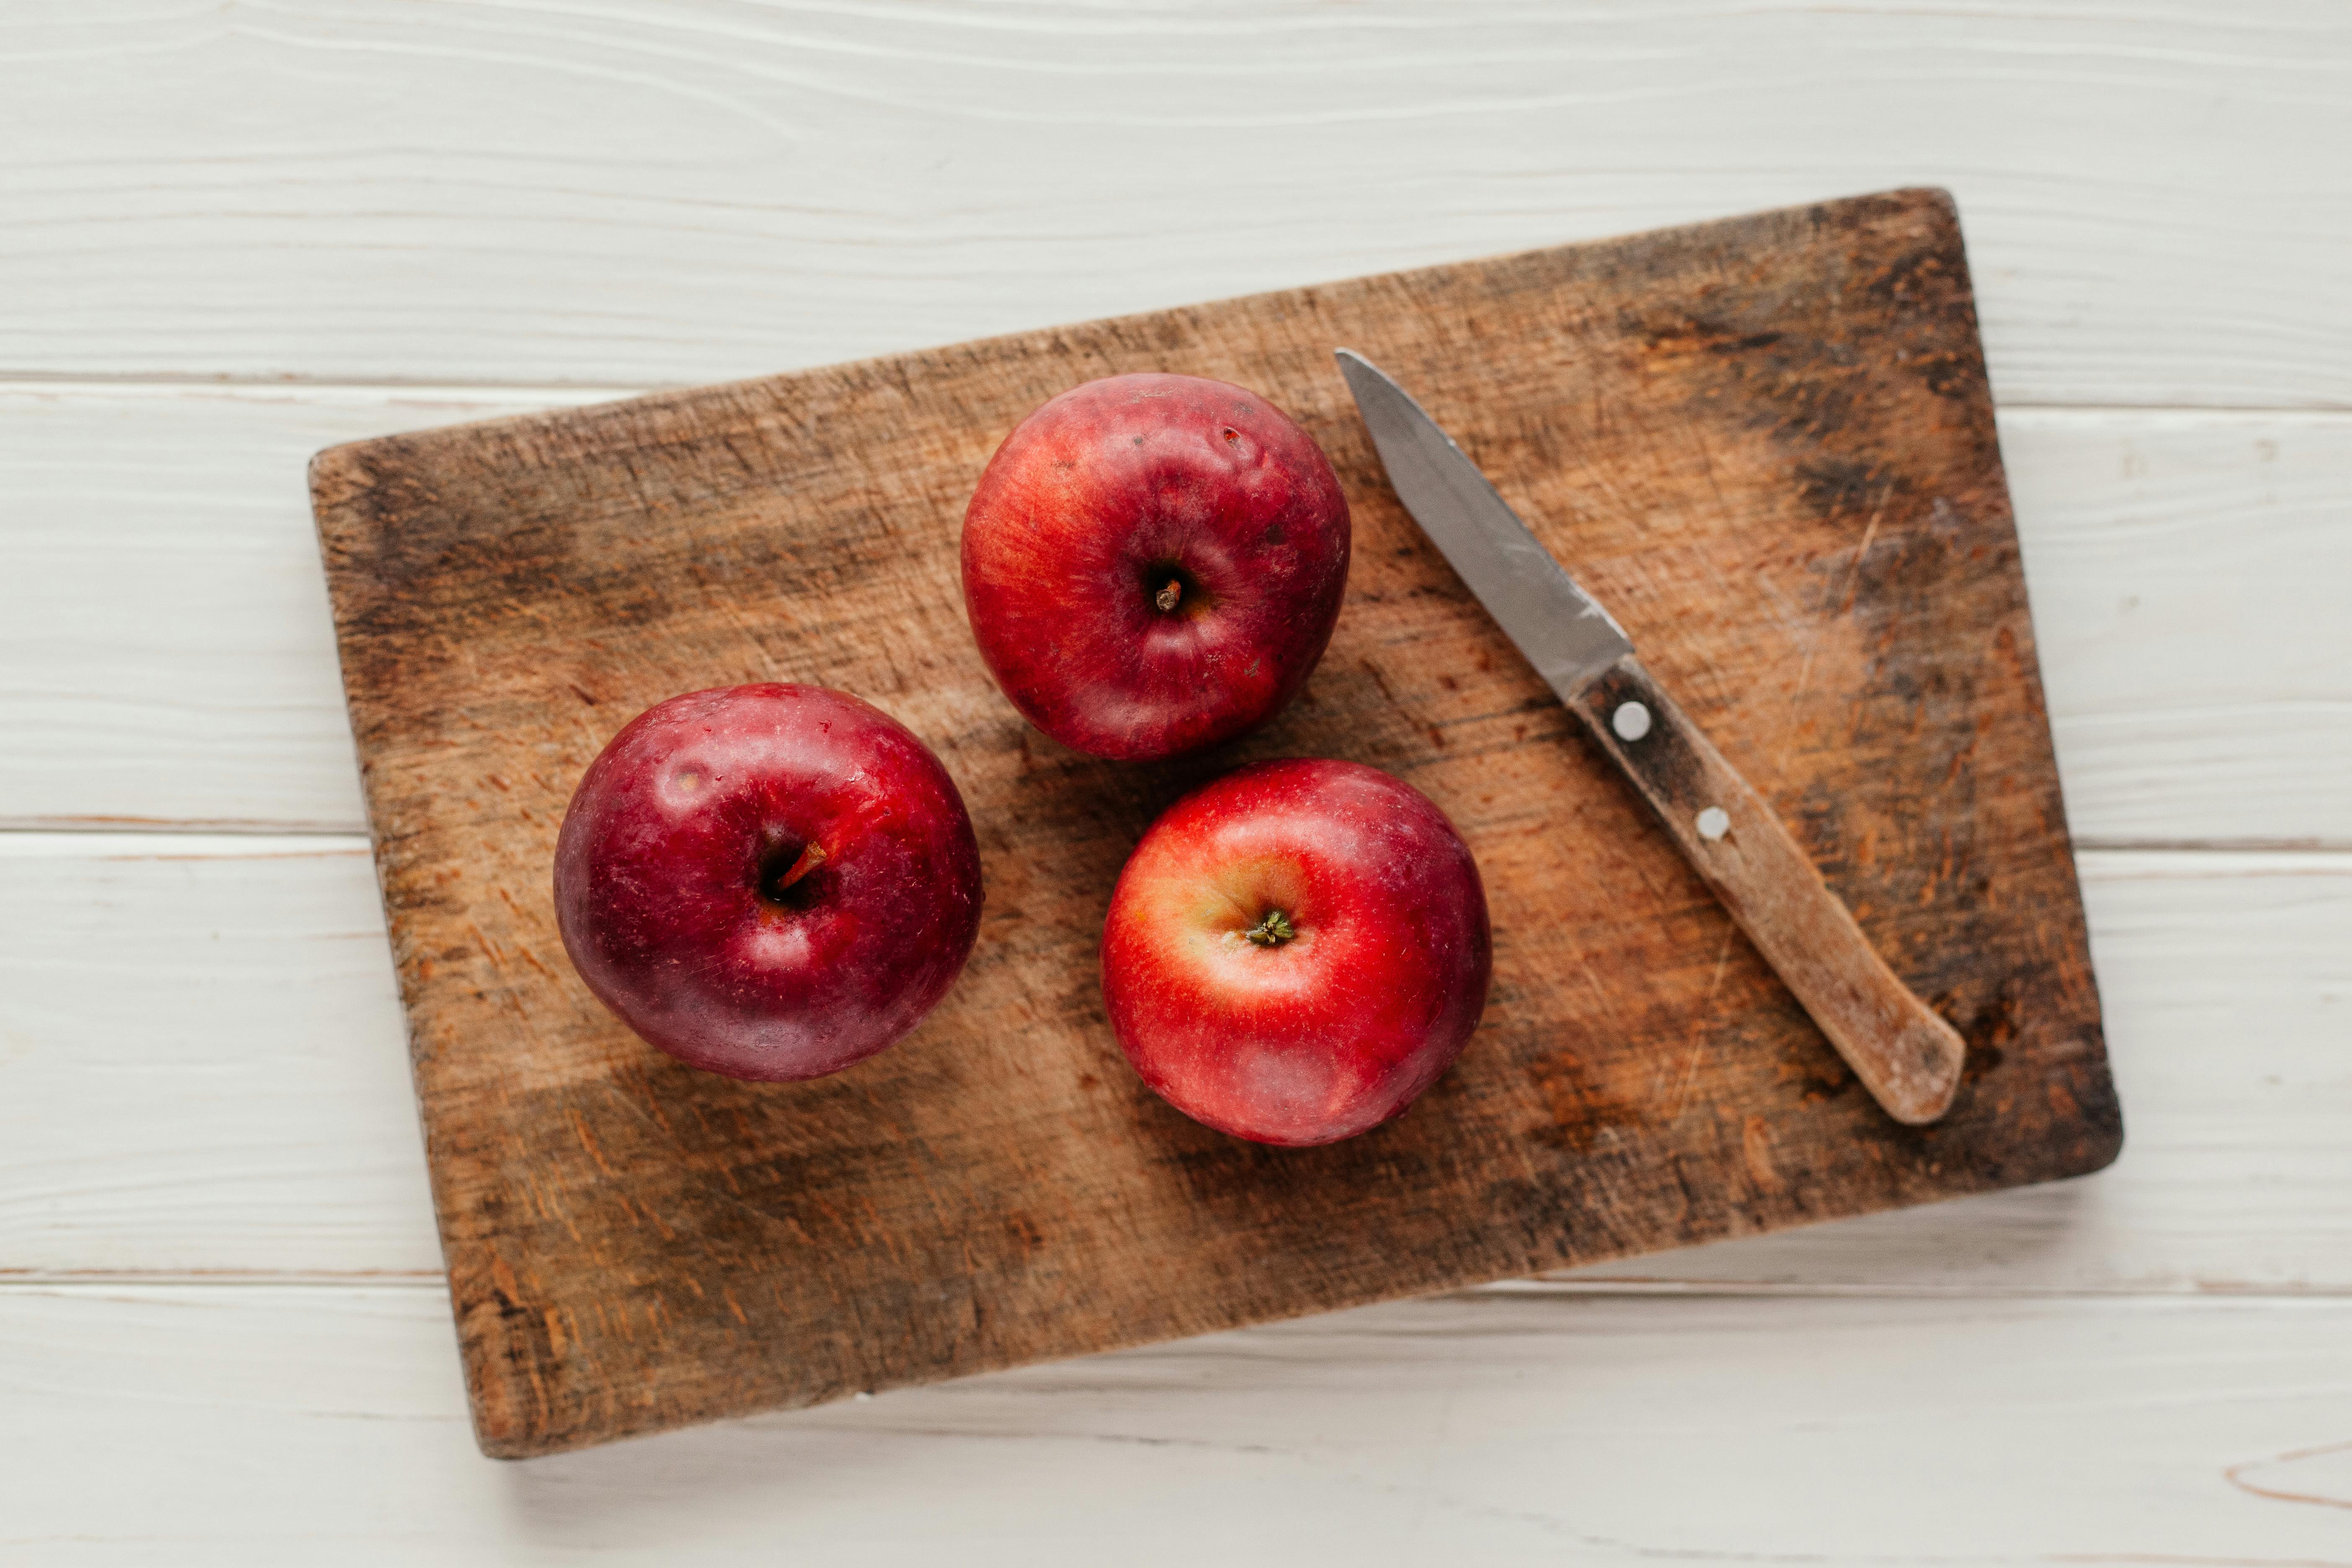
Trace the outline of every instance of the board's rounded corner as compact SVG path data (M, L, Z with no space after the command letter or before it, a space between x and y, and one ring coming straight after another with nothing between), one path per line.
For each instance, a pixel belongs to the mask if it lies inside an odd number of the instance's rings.
M323 542L331 539L339 526L344 524L352 503L370 489L373 479L362 452L369 442L356 441L333 444L312 452L305 463L305 480L314 524Z
M355 450L362 442L341 442L320 448L311 453L306 462L305 471L308 486L314 499L320 495L323 488L340 479L348 468Z
M1906 188L1896 194L1909 205L1924 216L1927 222L1945 235L1952 247L1965 253L1965 242L1962 218L1957 196L1949 188L1939 185L1922 185Z
M1906 188L1905 194L1924 204L1937 207L1956 223L1959 217L1959 205L1955 194L1948 187L1940 185L1919 185Z
M478 1389L469 1387L468 1405L471 1428L478 1449L488 1458L506 1462L535 1458L579 1446L577 1442L567 1442L551 1433L513 1420L511 1406L501 1401L484 1398Z
M503 1463L514 1462L540 1457L547 1450L536 1444L520 1438L495 1436L488 1433L477 1423L474 1431L477 1447L485 1458Z
M2116 1163L2125 1149L2126 1139L2119 1105L2111 1121L2097 1130L2086 1142L2085 1160L2076 1174L2090 1175L2107 1169Z

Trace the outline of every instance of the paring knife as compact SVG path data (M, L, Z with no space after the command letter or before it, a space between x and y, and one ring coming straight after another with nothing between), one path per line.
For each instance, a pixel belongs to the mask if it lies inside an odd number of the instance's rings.
M1412 398L1360 354L1339 349L1337 357L1399 500L1496 622L1638 790L1687 858L1883 1108L1899 1122L1923 1125L1944 1114L1957 1091L1965 1049L1962 1040L1892 973L1784 826L1636 658L1631 642L1613 618L1575 584L1521 521L1486 476Z

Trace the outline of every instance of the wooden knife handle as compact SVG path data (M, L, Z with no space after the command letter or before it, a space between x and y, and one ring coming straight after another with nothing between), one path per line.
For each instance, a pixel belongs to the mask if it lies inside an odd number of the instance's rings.
M1628 655L1576 692L1567 703L1633 783L1688 858L1882 1107L1899 1122L1932 1122L1948 1109L1958 1087L1966 1046L1956 1031L1928 1009L1891 971L1785 826L1633 655Z

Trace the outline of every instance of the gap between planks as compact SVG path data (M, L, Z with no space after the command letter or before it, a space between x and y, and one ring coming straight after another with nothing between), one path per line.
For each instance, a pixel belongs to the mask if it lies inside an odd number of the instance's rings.
M78 854L104 855L97 841L111 836L125 840L113 858L152 858L367 853L368 837L345 826L289 823L193 820L185 821L109 816L84 818L0 818L0 859L15 855L37 855L37 842L51 837L73 841ZM2074 853L2270 854L2338 856L2352 854L2352 839L2215 837L2181 839L2079 837L2071 839ZM299 841L273 847L272 839Z
M321 394L330 395L472 398L489 395L504 400L543 395L552 405L573 405L594 401L625 399L742 379L728 377L708 382L675 381L628 383L590 381L369 377L328 377L165 373L47 373L34 370L0 368L0 396L14 392L51 396L112 395L149 387L162 394L190 392ZM1997 410L2003 413L2100 416L2181 415L2247 417L2319 416L2352 420L2352 407L2340 403L2218 404L2185 402L2147 402L2012 400L1995 397ZM823 367L814 364L778 364L763 374L786 374ZM877 356L902 351L877 350Z
M2352 1286L2288 1289L2201 1283L2165 1287L1991 1287L1969 1284L1882 1284L1812 1283L1738 1279L1696 1279L1632 1277L1584 1279L1534 1277L1497 1281L1407 1300L1443 1300L1503 1294L1732 1300L1743 1299L2029 1301L2195 1300L2262 1302L2352 1300ZM0 1295L79 1293L136 1289L270 1289L351 1290L356 1289L446 1292L446 1277L439 1271L356 1270L352 1271L31 1269L0 1271Z
M1995 1299L2006 1296L2352 1297L2352 1279L2284 1261L2331 1256L2326 1127L2329 969L2308 970L2344 913L2345 861L2313 856L2084 855L2095 932L2113 935L2101 972L2130 1022L2114 1016L2141 1085L2137 1157L2098 1182L2037 1189L2027 1202L1918 1210L1895 1228L1884 1217L1783 1237L1739 1256L1625 1258L1574 1278L1573 1284L1785 1289ZM420 1287L438 1279L398 1018L363 842L353 835L322 854L319 839L153 838L79 835L1 840L0 881L48 904L79 884L121 910L154 907L159 887L193 894L165 929L69 919L71 928L141 938L121 950L170 973L210 962L205 932L226 942L230 974L308 996L241 1028L217 1048L144 1028L152 1010L132 1002L72 1026L73 988L18 995L19 1023L49 1016L62 1032L35 1057L16 1100L28 1135L72 1105L102 1103L132 1128L158 1118L167 1151L181 1110L150 1071L110 1081L124 1065L163 1065L203 1073L208 1094L237 1094L238 1078L291 1063L294 1117L257 1116L229 1143L204 1137L122 1189L168 1192L217 1148L293 1148L292 1171L312 1185L234 1187L196 1205L194 1238L112 1204L58 1214L26 1230L31 1254L0 1259L0 1280L25 1285L119 1279L383 1279ZM357 1239L314 1237L300 1210L321 1168L290 1128L343 1127L353 1152L327 1162ZM148 1140L46 1144L37 1135L10 1152L27 1173L142 1150ZM2247 1006L2245 1050L2214 1051L2198 1038ZM304 1044L357 1026L366 1051L310 1051ZM126 1027L142 1043L126 1058L106 1047ZM2179 1207L2210 1186L2212 1202Z

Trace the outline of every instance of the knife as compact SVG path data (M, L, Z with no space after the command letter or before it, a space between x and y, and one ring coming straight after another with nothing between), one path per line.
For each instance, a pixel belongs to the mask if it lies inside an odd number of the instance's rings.
M1360 354L1342 349L1336 355L1398 499L1492 616L1633 784L1697 871L1882 1107L1900 1123L1927 1124L1947 1111L1958 1088L1965 1047L1956 1030L1927 1007L1888 967L1782 823L1637 659L1626 633L1547 552L1479 468L1411 396Z

